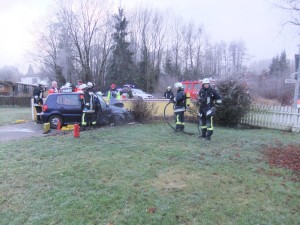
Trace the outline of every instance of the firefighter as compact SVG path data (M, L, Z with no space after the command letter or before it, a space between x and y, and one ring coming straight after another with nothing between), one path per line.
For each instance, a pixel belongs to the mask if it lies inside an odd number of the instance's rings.
M165 90L164 97L165 99L169 99L169 100L174 98L174 95L172 91L170 86L168 86L166 92Z
M110 104L114 102L116 101L114 100L119 100L121 99L120 92L117 91L116 86L115 84L112 84L109 91L108 90L107 99L107 103Z
M186 102L187 99L183 89L183 84L179 82L178 82L174 84L174 86L177 90L177 93L175 97L174 96L174 101L175 105L174 105L175 123L176 123L175 132L182 131L184 131L184 114L186 110L187 105Z
M216 111L215 106L215 104L221 104L222 100L221 96L217 93L217 91L210 86L210 82L208 78L204 78L202 82L202 87L198 94L199 96L199 117L200 117L199 121L201 130L201 134L199 137L203 138L205 140L211 140L211 136L213 133L213 115L214 117Z
M45 84L42 82L41 82L34 88L33 92L34 104L36 111L37 118L36 116L37 123L42 123L41 116L40 117L42 110L44 94Z
M88 126L92 126L92 128L95 128L96 126L96 121L95 102L95 96L93 92L92 93L93 84L90 82L86 83L88 84L82 84L80 87L80 88L83 92L84 95L82 100L83 102L83 109L81 125L82 125L82 130L86 130L87 125Z

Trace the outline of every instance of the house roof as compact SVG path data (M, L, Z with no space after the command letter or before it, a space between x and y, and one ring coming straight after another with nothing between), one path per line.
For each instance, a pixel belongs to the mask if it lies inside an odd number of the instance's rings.
M0 81L0 84L13 87L14 86L16 85L12 82L10 81Z

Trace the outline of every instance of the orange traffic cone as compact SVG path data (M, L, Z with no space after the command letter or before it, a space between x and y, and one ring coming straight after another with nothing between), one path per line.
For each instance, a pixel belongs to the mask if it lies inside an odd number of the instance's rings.
M61 124L60 120L58 120L57 125L57 130L60 131L61 129Z
M80 127L78 123L75 123L74 126L74 138L76 138L80 137Z

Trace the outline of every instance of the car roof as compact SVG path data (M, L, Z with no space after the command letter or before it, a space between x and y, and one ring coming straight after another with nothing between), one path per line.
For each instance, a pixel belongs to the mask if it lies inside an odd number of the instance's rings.
M52 96L59 95L79 95L84 93L76 92L60 92L58 93L53 93L49 95L48 96L54 95Z

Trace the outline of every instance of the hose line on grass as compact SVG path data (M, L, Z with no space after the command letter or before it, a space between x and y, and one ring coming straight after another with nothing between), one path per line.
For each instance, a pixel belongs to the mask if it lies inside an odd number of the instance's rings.
M165 122L169 125L169 127L175 131L176 129L175 127L171 125L171 124L168 120L166 115L166 111L167 107L171 104L173 104L173 102L168 102L165 107L164 110L164 118ZM190 135L198 135L195 133L183 131L179 131L182 133ZM197 126L199 133L200 133L199 123L198 121Z

